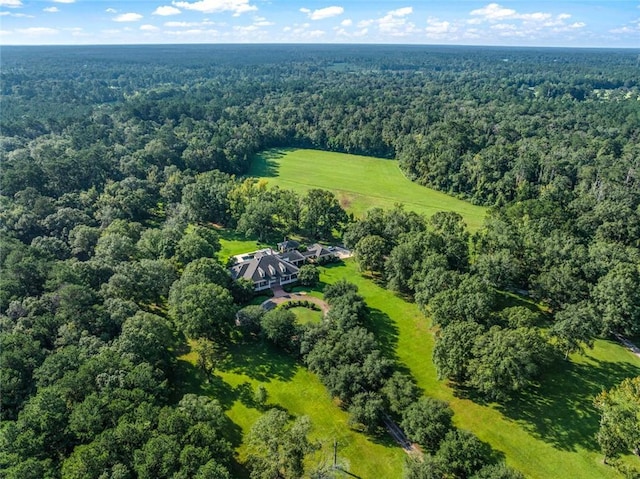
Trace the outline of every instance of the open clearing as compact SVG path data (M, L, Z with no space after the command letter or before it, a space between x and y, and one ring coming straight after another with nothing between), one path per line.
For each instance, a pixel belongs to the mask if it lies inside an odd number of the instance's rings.
M312 188L321 188L333 191L347 211L361 217L371 207L393 208L396 203L403 203L407 209L430 216L439 211L455 211L462 215L472 233L480 228L485 215L486 209L410 181L402 173L396 161L386 159L307 149L273 149L257 155L252 164L248 175L267 179L270 185L278 186L303 193Z

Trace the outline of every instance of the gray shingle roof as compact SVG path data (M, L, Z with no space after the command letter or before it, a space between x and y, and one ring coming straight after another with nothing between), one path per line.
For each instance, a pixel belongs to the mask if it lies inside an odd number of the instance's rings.
M298 261L304 261L305 257L297 250L294 250L278 254L278 258L279 257L285 261L292 263Z
M259 282L265 280L276 279L284 276L288 276L298 273L299 268L276 255L268 253L256 255L254 258L237 264L232 267L231 271L233 278L237 280L241 277L245 278L254 282Z
M294 240L286 240L277 244L279 250L282 251L286 251L291 249L295 249L299 247L299 242L298 242Z

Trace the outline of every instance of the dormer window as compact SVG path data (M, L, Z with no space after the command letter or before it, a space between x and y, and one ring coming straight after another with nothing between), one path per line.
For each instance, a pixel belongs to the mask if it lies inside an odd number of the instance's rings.
M258 267L258 272L261 278L264 278L265 276L265 271L260 267Z
M276 275L276 271L274 267L271 265L268 266L269 270L269 271L271 275L271 276L275 276Z

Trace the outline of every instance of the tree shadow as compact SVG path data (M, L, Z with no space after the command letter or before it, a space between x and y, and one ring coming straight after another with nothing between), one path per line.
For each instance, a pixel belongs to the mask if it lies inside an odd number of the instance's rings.
M293 148L275 148L256 154L251 163L250 175L258 177L269 177L271 178L279 176L279 168L280 166L278 160L284 157L289 152L293 150Z
M231 444L233 448L238 448L242 444L243 438L243 434L242 429L239 425L235 423L227 416L225 416L224 427L222 435Z
M220 403L224 410L229 410L238 399L238 392L221 378L214 373L210 377L203 380L202 387L203 392L217 399Z
M172 370L168 376L169 382L172 386L171 398L171 402L177 402L186 394L202 394L203 390L202 386L204 379L200 371L187 360L179 359L174 364Z
M374 334L385 356L391 359L396 359L397 357L396 351L398 342L399 330L395 323L387 314L380 310L375 308L369 308L369 319L370 321L368 325Z
M561 450L574 451L578 446L591 451L599 450L595 437L599 427L600 416L593 404L594 397L602 391L609 389L626 378L638 375L639 369L628 363L601 361L589 356L589 363L578 364L567 361L558 362L553 368L549 370L540 385L499 406L498 409L506 416L518 421L531 434Z
M229 357L219 365L219 369L223 371L243 374L253 379L263 382L268 382L275 379L283 381L290 381L295 374L299 366L293 358L270 344L265 342L245 342L238 343L229 348Z

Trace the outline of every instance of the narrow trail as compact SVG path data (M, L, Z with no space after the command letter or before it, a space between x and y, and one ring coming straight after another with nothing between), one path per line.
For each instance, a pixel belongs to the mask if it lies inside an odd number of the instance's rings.
M629 350L634 354L639 357L640 357L640 348L630 341L621 335L619 334L615 334L615 336L618 340L621 343Z
M404 433L400 428L389 416L385 415L383 421L387 430L392 437L402 448L407 454L411 455L422 456L422 452L415 444L411 443Z

